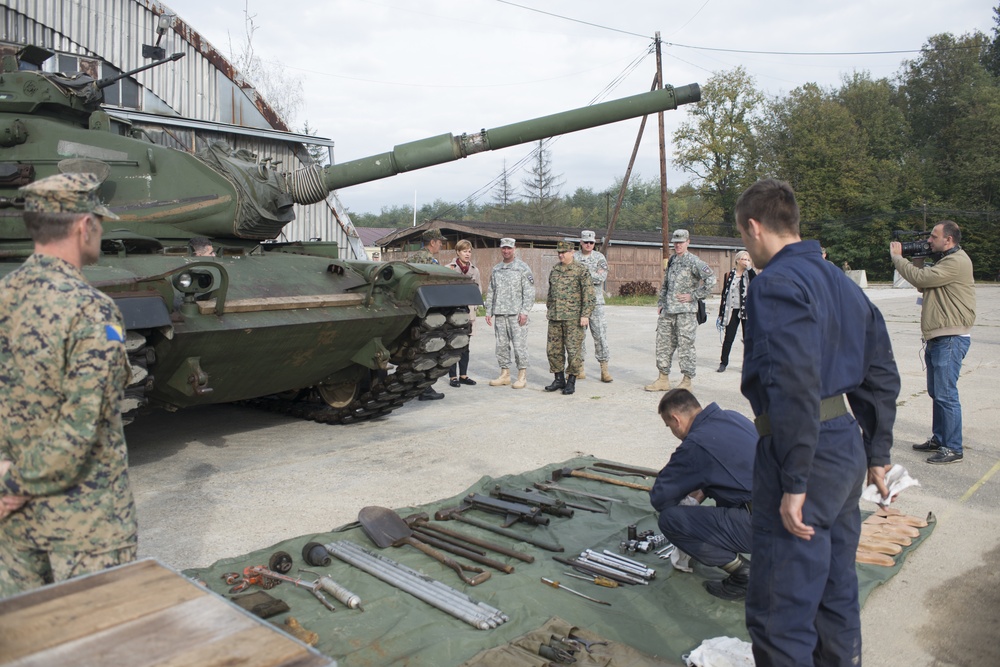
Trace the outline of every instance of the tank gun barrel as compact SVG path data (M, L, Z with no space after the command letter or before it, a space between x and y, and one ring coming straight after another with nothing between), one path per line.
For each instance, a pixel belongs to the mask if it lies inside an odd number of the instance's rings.
M457 137L449 133L399 145L389 152L326 167L322 171L322 183L330 191L460 159L479 152L501 149L542 139L676 108L681 105L699 102L701 93L699 84L693 83L679 87L669 87L624 98L516 123Z
M95 84L96 88L101 89L105 88L120 80L145 70L153 68L165 63L175 61L185 56L184 52L177 52L167 57L156 61L122 73L113 77L106 77L96 81Z

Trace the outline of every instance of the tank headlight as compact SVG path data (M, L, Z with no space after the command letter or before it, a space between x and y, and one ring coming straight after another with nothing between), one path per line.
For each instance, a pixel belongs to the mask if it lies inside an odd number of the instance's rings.
M190 288L193 283L193 279L191 274L185 272L178 275L175 280L175 283L177 287L183 290Z

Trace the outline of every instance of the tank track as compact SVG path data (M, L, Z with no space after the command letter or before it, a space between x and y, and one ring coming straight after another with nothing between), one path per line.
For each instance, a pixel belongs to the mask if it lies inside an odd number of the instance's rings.
M325 403L315 389L302 390L297 397L271 396L240 401L244 405L326 424L347 424L367 420L386 415L419 395L454 364L469 345L471 326L469 313L464 309L431 309L423 319L416 321L398 348L391 351L390 362L395 366L391 371L373 375L369 386L363 388L350 404L341 408L334 408Z

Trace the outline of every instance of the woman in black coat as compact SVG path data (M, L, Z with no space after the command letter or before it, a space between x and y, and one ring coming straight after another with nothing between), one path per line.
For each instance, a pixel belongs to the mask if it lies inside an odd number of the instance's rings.
M737 329L743 324L745 334L745 321L746 317L745 300L750 281L756 276L756 271L752 268L749 254L745 251L739 251L736 256L736 266L725 277L721 296L719 317L717 323L720 327L725 326L725 335L722 347L721 361L717 372L724 372L728 366L730 353Z

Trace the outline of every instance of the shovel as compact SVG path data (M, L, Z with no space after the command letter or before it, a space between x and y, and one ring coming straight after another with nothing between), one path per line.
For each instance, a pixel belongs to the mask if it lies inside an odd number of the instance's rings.
M368 506L359 511L358 520L367 536L381 549L390 546L397 547L407 543L454 570L465 583L474 586L484 582L490 578L491 573L478 567L462 564L443 554L415 538L411 529L399 515L387 508L376 506ZM464 574L464 571L480 573L471 578Z

